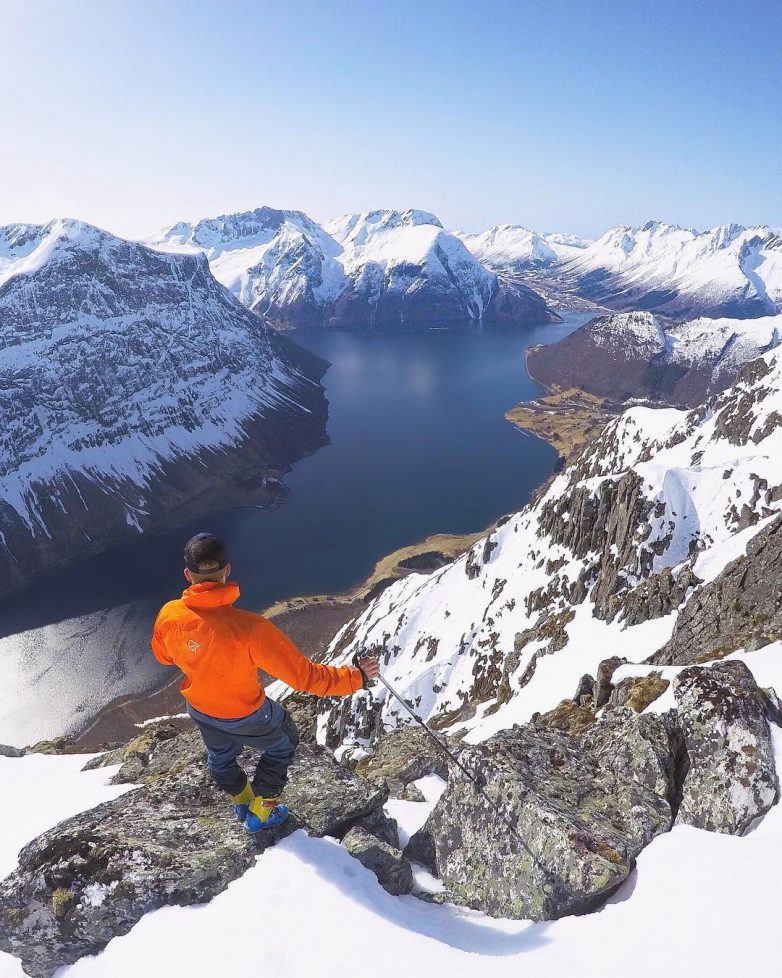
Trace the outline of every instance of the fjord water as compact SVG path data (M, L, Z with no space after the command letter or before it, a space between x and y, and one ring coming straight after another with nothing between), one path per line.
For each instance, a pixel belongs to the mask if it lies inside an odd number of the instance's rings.
M437 532L455 533L479 530L504 513L519 509L552 471L557 455L548 445L517 430L503 415L515 403L537 397L542 391L526 372L524 354L529 345L557 341L590 317L571 313L563 324L541 326L523 334L434 331L396 336L338 333L297 335L296 341L332 364L323 379L329 404L328 445L298 462L285 479L291 493L280 507L270 511L249 507L216 512L173 533L150 535L83 563L4 604L3 634L149 596L163 600L181 589L181 545L190 533L205 528L222 535L229 541L235 578L240 581L246 606L260 608L289 596L342 591L366 576L381 556Z
M112 688L127 692L148 687L159 672L148 651L147 639L156 607L182 590L181 545L193 533L205 528L224 536L230 545L234 577L242 585L242 606L259 610L280 599L298 595L340 592L362 580L384 554L438 532L478 531L503 514L519 509L552 471L557 455L550 446L517 430L503 416L516 402L536 397L541 390L526 374L524 351L531 344L554 342L590 318L574 313L562 324L542 326L522 334L432 331L409 335L303 334L296 341L332 364L323 379L329 404L328 434L331 443L297 463L286 478L291 493L280 507L270 511L249 507L215 512L172 533L148 535L53 576L30 590L0 604L0 636L8 636L1 651L16 654L16 632L40 628L24 641L35 650L36 668L22 667L5 678L13 685L30 683L49 670L52 660L65 673L76 668L75 641L80 642L80 661L114 676Z

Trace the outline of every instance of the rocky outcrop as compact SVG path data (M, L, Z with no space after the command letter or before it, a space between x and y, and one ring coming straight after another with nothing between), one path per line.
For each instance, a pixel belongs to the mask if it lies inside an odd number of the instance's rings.
M113 937L127 932L144 913L165 905L185 905L206 902L252 865L259 851L301 826L314 835L341 835L380 808L387 795L384 790L337 764L329 753L313 745L300 746L285 796L293 815L282 827L250 837L236 820L224 796L213 787L205 771L203 746L198 732L194 731L159 737L155 748L146 753L135 749L123 765L139 762L135 777L143 783L126 795L63 822L22 849L17 870L0 884L0 948L21 958L27 973L36 978L46 978L60 966L101 950ZM395 878L400 886L405 874L400 858ZM388 854L376 858L380 866Z
M535 723L498 734L479 746L464 749L459 758L485 785L481 793L459 770L453 771L447 788L419 835L411 841L410 853L428 859L454 900L498 916L525 917L540 920L593 910L628 877L638 853L654 836L669 829L673 820L674 779L669 733L660 718L617 711L575 735Z
M372 754L359 760L355 768L356 772L371 781L386 783L392 796L401 796L408 785L426 775L435 774L445 780L448 776L448 762L444 753L419 727L403 727L391 732L380 740ZM452 749L456 746L450 739L441 735L441 739Z
M356 826L345 835L342 842L346 849L367 868L373 872L384 889L393 895L409 894L413 881L412 868L407 858L398 850L385 841L372 834L362 826Z
M758 648L782 638L782 517L778 517L749 541L746 554L729 563L715 580L697 589L678 615L672 637L650 660L656 664L684 665L707 661L724 656L740 648Z
M738 661L725 661L706 667L688 667L673 680L678 718L690 767L683 784L678 822L717 832L741 834L760 816L764 815L779 798L779 787L768 719L771 708L767 696L759 689L747 666Z

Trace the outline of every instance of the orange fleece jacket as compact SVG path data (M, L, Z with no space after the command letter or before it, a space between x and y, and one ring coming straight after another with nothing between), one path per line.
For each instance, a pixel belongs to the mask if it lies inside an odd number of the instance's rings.
M319 696L349 695L363 686L363 676L360 670L350 666L334 667L313 663L303 655L289 638L261 615L232 607L241 594L237 583L203 582L186 588L181 598L166 603L157 616L151 644L156 659L166 665L176 665L185 674L179 690L194 708L215 718L232 719L248 715L260 707L266 698L258 675L258 670L265 671L298 690L308 691Z

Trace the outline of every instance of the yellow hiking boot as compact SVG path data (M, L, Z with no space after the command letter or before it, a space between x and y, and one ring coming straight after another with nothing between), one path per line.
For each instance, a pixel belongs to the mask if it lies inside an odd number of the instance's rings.
M272 798L255 796L250 803L248 813L244 821L244 826L247 831L253 833L265 828L271 828L279 825L287 819L289 812L288 807L280 803L277 797Z
M244 823L250 809L250 805L255 797L249 782L246 782L245 786L240 793L231 796L235 815L240 822Z

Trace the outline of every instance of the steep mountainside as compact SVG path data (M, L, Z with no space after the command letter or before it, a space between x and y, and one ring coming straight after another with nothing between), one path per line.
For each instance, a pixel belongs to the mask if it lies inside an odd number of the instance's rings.
M632 312L597 318L558 342L547 347L535 346L528 351L527 364L531 375L546 386L575 387L612 399L647 398L677 405L693 406L730 385L742 365L779 345L782 329L782 314L753 320L700 318L668 327L650 312Z
M215 281L203 256L163 254L75 221L56 221L44 226L14 226L0 229L0 564L3 570L0 591L8 591L55 560L60 565L151 526L192 517L217 499L263 501L262 478L269 471L279 475L294 459L324 443L326 406L318 380L324 365L281 340L272 340L261 322Z
M374 211L335 219L322 228L300 212L260 208L256 211L199 222L195 225L178 224L148 241L157 248L185 252L204 251L217 278L235 293L242 302L276 328L315 327L396 330L457 326L475 322L518 326L555 320L540 297L522 285L510 285L476 260L458 238L445 230L434 215L421 211Z
M743 554L751 540L778 519L782 504L782 354L774 351L744 367L736 383L710 406L692 410L633 408L609 424L591 447L554 481L536 502L516 515L454 563L427 576L414 575L392 585L336 637L331 655L340 662L359 649L379 649L389 681L439 726L466 733L467 741L483 741L491 734L553 706L564 687L576 691L585 672L606 682L604 660L641 662L663 647L692 601L700 602L699 622L716 620L725 639L718 654L782 638L778 621L762 610L765 591L756 590L739 609L728 597L736 585L709 585L732 573L729 563ZM381 690L372 697L361 694L350 704L323 707L319 736L331 745L369 744L382 728L406 721L404 711ZM770 560L768 588L779 595L782 569ZM728 627L734 607L741 616L742 627Z

